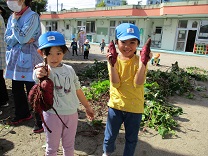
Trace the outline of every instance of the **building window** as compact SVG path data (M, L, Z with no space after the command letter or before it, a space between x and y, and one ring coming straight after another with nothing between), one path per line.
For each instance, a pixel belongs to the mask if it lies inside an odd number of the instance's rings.
M49 31L57 31L58 27L57 21L47 21L46 24L46 30Z
M69 27L70 27L68 23L66 26L67 31L68 29L69 31Z
M197 28L198 22L196 21L195 20L192 24L192 28Z
M57 31L57 21L53 21L52 24L52 31Z
M178 28L187 28L188 20L180 20L178 26Z
M77 21L77 29L79 33L80 29L83 29L85 32L86 28L85 30L86 26L85 28L86 25L86 22L84 21Z
M118 25L122 23L128 23L135 24L135 21L129 21L131 20L127 21L129 20L125 20L123 21L118 21Z
M135 24L135 21L129 21L129 23L134 24Z
M116 22L114 21L110 21L110 27L115 27L116 26Z
M125 20L121 21L118 21L118 24L124 23L128 23L135 24L135 21L129 20Z
M87 21L86 24L86 33L95 33L95 21Z
M198 39L208 40L208 20L204 20L202 21L201 22L201 23L199 31Z
M82 26L82 21L77 21L77 26L80 27Z
M156 27L155 32L155 34L161 34L162 30L162 27Z

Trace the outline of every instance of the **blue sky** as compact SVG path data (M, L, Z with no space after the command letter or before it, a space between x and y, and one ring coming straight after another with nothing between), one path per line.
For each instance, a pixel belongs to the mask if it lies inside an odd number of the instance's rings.
M69 9L74 7L77 8L91 8L95 6L95 0L58 0L58 5L60 11L61 7L61 3L63 3L63 9ZM57 0L48 0L48 8L47 6L48 11L56 11L57 9ZM137 4L138 0L127 0L127 3L130 4Z

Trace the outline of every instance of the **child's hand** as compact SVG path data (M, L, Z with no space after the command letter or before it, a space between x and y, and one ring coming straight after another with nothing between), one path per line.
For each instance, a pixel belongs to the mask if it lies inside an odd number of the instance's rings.
M146 61L148 62L152 59L153 55L153 53L151 51L149 54L149 59ZM142 57L140 57L140 65L144 64L143 63L142 61Z
M94 112L91 106L90 106L86 108L86 114L89 119L92 120L94 119Z
M115 45L113 41L113 39L109 44L107 52L107 55L108 61L113 68L114 66L115 62L116 64L118 54L116 50Z
M142 63L146 66L148 61L151 59L150 56L150 51L151 53L150 47L151 43L151 39L149 38L146 42L141 51L140 52L140 56Z
M39 80L41 78L48 75L49 74L45 69L44 67L38 67L36 70L36 75Z
M112 54L107 50L106 56L108 61L110 62L110 58L112 57Z

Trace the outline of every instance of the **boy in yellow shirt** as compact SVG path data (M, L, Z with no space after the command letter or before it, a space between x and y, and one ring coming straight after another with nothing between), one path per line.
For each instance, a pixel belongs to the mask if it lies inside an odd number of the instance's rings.
M128 23L123 23L116 27L116 42L114 42L118 45L119 53L115 65L112 65L111 60L112 54L109 50L107 54L108 62L108 66L110 81L110 99L108 103L109 108L108 110L108 114L104 137L103 150L103 156L108 156L115 151L115 141L122 123L124 123L125 129L125 148L122 156L133 156L135 151L136 146L138 141L138 134L142 117L142 113L144 112L144 84L146 77L147 63L151 57L150 49L146 54L140 52L141 56L137 56L135 53L140 42L140 35L138 27L136 25Z

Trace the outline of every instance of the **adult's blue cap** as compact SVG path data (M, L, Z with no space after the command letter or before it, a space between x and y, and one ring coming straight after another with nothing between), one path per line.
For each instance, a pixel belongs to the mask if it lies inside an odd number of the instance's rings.
M56 31L49 31L45 33L40 36L38 40L39 45L39 49L41 49L49 47L57 46L66 45L66 43L63 35L60 33Z
M115 32L116 30L116 39L120 40L124 40L122 41L135 38L139 40L140 40L140 33L139 29L136 25L129 23L123 23L117 26Z

